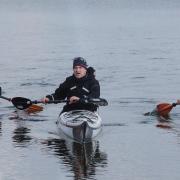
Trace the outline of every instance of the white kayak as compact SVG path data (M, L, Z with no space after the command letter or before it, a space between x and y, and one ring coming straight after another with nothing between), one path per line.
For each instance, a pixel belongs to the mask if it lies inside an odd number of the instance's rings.
M81 143L85 143L90 141L96 137L100 132L102 127L102 122L101 118L98 114L97 112L93 112L86 110L74 110L72 111L61 113L57 121L57 125L58 127L63 133L76 141L80 142Z

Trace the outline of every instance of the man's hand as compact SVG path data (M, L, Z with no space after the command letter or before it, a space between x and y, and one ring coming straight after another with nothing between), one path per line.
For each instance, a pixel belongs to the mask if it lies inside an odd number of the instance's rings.
M76 96L72 96L71 98L70 96L69 103L70 104L72 104L77 102L81 99L80 98Z
M45 104L49 102L49 98L45 97L43 98L39 101L43 101L41 102Z

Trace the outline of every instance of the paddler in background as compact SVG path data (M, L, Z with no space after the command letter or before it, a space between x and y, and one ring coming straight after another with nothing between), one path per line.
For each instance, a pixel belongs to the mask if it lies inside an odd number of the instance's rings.
M67 112L67 111L83 109L85 110L96 111L98 107L97 105L88 103L85 103L85 100L89 98L99 98L100 96L100 86L98 80L96 80L95 76L95 72L94 68L90 67L89 68L85 59L81 57L77 57L73 59L73 75L66 78L66 80L62 83L60 85L55 91L52 95L48 95L44 98L41 100L45 103L48 103L49 100L60 100L67 99L68 101L66 105L63 108L62 112Z

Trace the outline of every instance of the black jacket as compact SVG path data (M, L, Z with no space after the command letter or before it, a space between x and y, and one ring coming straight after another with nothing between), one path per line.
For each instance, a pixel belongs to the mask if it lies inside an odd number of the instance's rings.
M86 76L80 79L78 79L73 75L67 78L66 79L62 84L60 84L59 88L57 88L53 94L45 96L47 97L51 100L57 100L68 99L73 96L76 96L80 98L85 98L83 97L92 98L99 98L100 96L100 87L99 82L95 79L94 72L89 70ZM69 104L68 103L64 106L63 111L68 111L78 109L84 109L92 111L96 111L97 110L97 106L93 104L90 104L79 102L71 104Z

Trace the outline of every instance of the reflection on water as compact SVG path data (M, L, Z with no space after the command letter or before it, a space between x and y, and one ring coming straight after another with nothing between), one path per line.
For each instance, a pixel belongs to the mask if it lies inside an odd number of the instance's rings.
M19 125L16 129L14 129L12 138L14 143L15 143L15 146L27 147L32 139L32 138L30 135L29 137L30 129L24 126Z
M0 137L2 134L2 122L0 121L0 133ZM3 119L4 114L0 114L0 119L1 120L2 119Z
M156 127L167 129L172 129L172 125L173 121L169 115L165 115L167 116L156 116L157 120L158 123L157 123Z
M93 141L88 143L82 144L72 141L67 141L63 139L48 139L47 141L43 142L48 148L49 149L53 151L53 154L62 160L64 165L68 167L70 166L71 168L70 170L73 174L75 180L78 179L89 179L90 177L92 180L96 173L98 167L105 168L107 165L107 154L103 152L100 151L99 142L97 141Z
M0 135L2 135L2 122L0 120Z
M29 116L28 115L26 112L27 111L21 110L16 109L16 110L11 113L9 117L10 120L14 120L12 119L19 120L24 120L28 119Z
M173 133L174 134L175 134L178 139L178 143L180 144L180 125L174 122L174 120L169 116L164 117L160 116L161 117L157 117L158 123L157 122L156 127L166 130L169 132Z
M155 118L151 119L151 121L148 120L140 122L140 123L144 124L153 123L155 121L157 122L155 126L158 128L162 129L168 132L168 133L172 133L175 134L178 139L178 143L180 144L180 124L177 123L174 118L171 117L169 113L168 115L164 116L155 115L151 116Z

